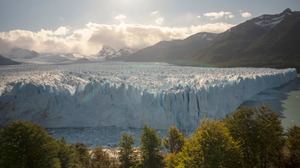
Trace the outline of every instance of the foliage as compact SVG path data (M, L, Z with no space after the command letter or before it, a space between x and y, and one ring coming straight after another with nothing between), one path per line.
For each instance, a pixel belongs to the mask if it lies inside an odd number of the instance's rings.
M241 149L243 153L243 166L246 167L273 167L271 166L280 167L283 161L282 155L282 151L284 142L283 135L283 129L279 118L277 114L271 111L267 108L263 106L263 107L256 109L246 108L242 108L238 110L232 115L225 119L225 123L231 134L235 140L240 142Z
M134 140L133 136L126 133L123 133L119 144L120 150L119 154L120 166L122 168L129 168L136 167L137 161L137 157L135 153L134 152L133 148Z
M66 143L64 139L62 137L62 139L58 141L59 150L58 151L58 158L60 159L61 167L62 168L80 168L84 167L80 161L79 159L79 155L74 146Z
M171 153L176 153L180 152L184 144L184 135L174 126L173 126L169 128L167 138L164 139L163 143L166 149L168 149L168 152Z
M116 168L117 166L117 164L115 160L110 158L108 153L105 152L101 147L97 147L92 151L91 158L91 168Z
M231 167L229 168L241 167L241 155L238 143L230 136L229 130L225 127L223 123L219 121L204 121L189 140L185 144L182 151L178 154L178 158L177 167L195 168L202 167L208 168Z
M161 144L161 140L154 129L150 128L147 126L146 125L143 129L142 135L141 138L141 148L142 166L145 168L159 168L163 167L163 159L160 153Z
M38 168L42 167L53 168L114 168L118 167L123 168L160 168L164 167L169 168L200 168L198 167L211 168L260 167L260 168L275 167L300 167L300 127L294 127L288 130L286 136L284 136L279 116L275 113L265 107L255 109L247 108L241 108L223 120L211 121L203 121L200 126L189 139L185 140L183 134L175 127L171 127L166 138L164 139L163 144L168 151L163 159L161 151L161 139L155 130L146 126L143 129L141 137L140 157L138 157L133 148L134 141L133 136L127 134L123 134L119 144L120 149L118 160L112 157L100 147L96 148L90 152L87 146L83 144L68 145L64 139L59 140L55 140L42 128L29 122L18 121L10 124L0 129L0 168Z
M83 168L85 168L89 167L90 163L90 157L88 147L84 144L80 143L76 143L78 144L73 145L74 149L76 150L78 159Z
M52 168L60 168L60 161L58 157L58 146L55 140L42 128L36 125L29 122L19 121L10 124L1 130L0 135L0 167L7 168L39 168L43 167Z
M177 165L178 160L176 159L178 158L176 153L169 153L165 156L164 160L165 164L165 168L175 168Z
M288 151L288 154L286 163L286 167L300 167L300 127L295 126L288 130L286 143Z

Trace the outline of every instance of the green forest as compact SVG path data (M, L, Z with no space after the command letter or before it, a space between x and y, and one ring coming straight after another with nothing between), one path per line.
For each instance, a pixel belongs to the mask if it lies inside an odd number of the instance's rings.
M164 168L238 168L242 167L247 168L295 168L300 167L300 127L295 126L286 130L282 127L280 115L263 106L259 108L249 108L243 107L221 120L202 120L197 129L190 135L185 135L175 126L170 127L166 137L160 137L156 130L147 126L143 128L139 146L134 146L135 138L130 134L124 133L121 138L118 147L116 148L118 156L112 158L102 147L90 148L84 144L69 144L63 138L58 140L53 138L45 129L38 125L25 121L16 121L11 123L0 129L0 168Z

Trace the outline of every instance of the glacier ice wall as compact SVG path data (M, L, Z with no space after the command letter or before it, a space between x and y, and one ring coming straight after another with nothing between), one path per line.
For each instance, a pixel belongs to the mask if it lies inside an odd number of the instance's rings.
M90 127L113 126L127 128L139 128L146 124L159 129L164 129L172 125L177 125L180 129L191 130L197 127L199 120L206 118L221 118L233 111L242 103L263 90L280 86L294 79L297 75L295 69L288 69L278 70L266 68L212 68L182 67L165 64L135 63L100 63L96 64L72 65L41 67L26 67L22 69L14 70L14 68L0 69L0 124L4 124L12 120L21 119L29 120L40 124L46 127Z

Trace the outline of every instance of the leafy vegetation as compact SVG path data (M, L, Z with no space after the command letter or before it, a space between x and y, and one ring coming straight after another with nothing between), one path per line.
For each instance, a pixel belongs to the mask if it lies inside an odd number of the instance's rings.
M167 149L169 153L176 153L180 152L184 144L184 136L179 130L179 129L174 126L173 126L169 128L167 137L164 139L163 143L166 149Z
M137 158L136 153L135 153L133 148L134 140L133 136L126 133L124 133L121 138L119 145L120 149L119 153L120 167L123 168L129 168L136 167L137 163Z
M157 134L155 130L147 126L144 126L141 138L141 156L142 162L141 160L142 166L142 167L147 168L159 168L163 167L163 158L160 152L161 146L161 140L160 138Z
M165 167L170 168L196 168L200 167L211 168L217 168L222 167L226 168L245 167L269 168L282 167L293 168L300 167L300 127L295 126L291 128L285 133L281 125L279 116L274 112L265 107L261 107L256 109L246 108L241 108L231 115L222 120L206 120L201 123L199 127L189 138L185 138L183 134L174 126L170 128L165 139L161 140L157 132L153 129L147 126L144 127L141 137L141 144L139 148L134 149L134 136L124 133L120 141L117 156L110 155L107 151L100 147L89 149L85 144L67 144L64 139L56 140L49 135L46 130L30 122L18 121L12 123L0 129L0 167L11 168L33 168L37 167L62 168L157 168ZM163 143L165 150L161 147Z
M229 117L225 119L225 123L226 127L230 130L232 137L240 143L241 148L243 155L243 167L282 167L283 159L281 154L283 147L284 143L283 134L283 129L278 115L265 107L262 107L257 109L241 108L235 113Z
M204 121L201 126L193 135L187 142L183 149L183 151L178 154L178 158L179 156L177 167L204 167L209 168L226 167L230 167L232 168L237 167L241 167L241 154L239 146L237 141L232 138L228 129L224 125L221 121Z
M104 151L103 150L101 147L98 147L92 151L91 156L91 164L90 168L117 168L118 166L118 164L116 160L112 158L110 158L109 154Z
M59 149L58 145L54 139L42 128L36 125L29 122L25 122L17 121L9 125L0 131L0 167L7 168L39 168L43 167L52 168L60 168L60 161L58 157L58 153Z
M287 167L300 167L300 127L297 127L295 126L290 129L289 130L287 134L287 138L286 143L287 152L285 162Z

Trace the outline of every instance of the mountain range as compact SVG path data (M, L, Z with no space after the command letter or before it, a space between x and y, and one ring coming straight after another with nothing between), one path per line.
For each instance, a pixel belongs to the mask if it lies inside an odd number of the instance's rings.
M287 9L278 14L268 15L263 15L252 19L238 25L220 34L208 33L198 33L183 40L162 41L154 45L140 50L121 59L125 61L140 61L163 62L172 63L182 65L193 65L197 66L202 65L225 67L245 66L258 67L270 67L279 68L294 67L300 70L300 12Z
M96 57L101 58L105 60L114 60L120 58L126 57L131 54L134 53L135 50L134 50L130 48L123 48L119 49L119 50L109 46L105 45L104 44L101 50L100 50L96 56Z
M21 63L12 60L1 55L0 56L0 65L14 65L19 64Z
M129 48L115 49L105 44L102 48L96 55L88 58L69 53L56 54L50 53L38 53L34 51L18 48L14 48L4 47L8 50L1 57L0 64L13 63L44 63L48 64L65 63L92 62L99 61L119 61L164 62L181 65L204 66L231 67L265 67L282 68L293 67L300 71L300 12L287 9L278 14L267 14L246 21L220 34L203 32L195 34L183 40L161 41L154 45L141 49L137 51ZM0 43L4 42L0 38Z

